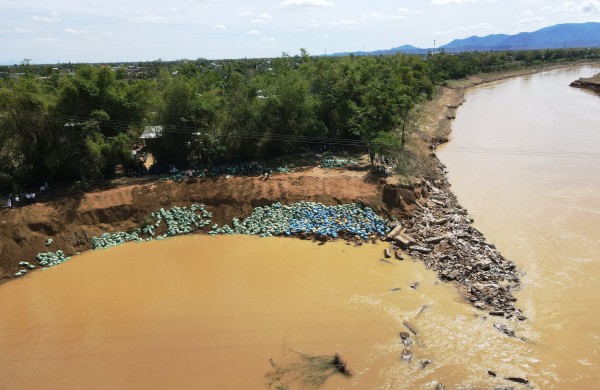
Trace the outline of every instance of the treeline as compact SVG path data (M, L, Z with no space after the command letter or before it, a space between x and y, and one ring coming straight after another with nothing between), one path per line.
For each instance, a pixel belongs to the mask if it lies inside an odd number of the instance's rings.
M26 63L11 67L0 67L0 190L17 191L48 181L85 181L109 178L114 175L116 167L135 168L140 162L130 152L142 145L142 137L157 163L184 168L193 162L212 163L247 161L293 154L308 148L319 148L326 142L348 147L384 149L403 147L403 141L394 135L397 128L405 129L408 115L416 104L432 97L436 84L477 73L507 69L544 62L600 57L600 50L567 49L558 50L446 54L442 52L423 57L403 55L386 56L312 57L303 50L296 56L284 55L276 59L212 61L204 60L172 62L156 61L118 66L100 65L36 66Z

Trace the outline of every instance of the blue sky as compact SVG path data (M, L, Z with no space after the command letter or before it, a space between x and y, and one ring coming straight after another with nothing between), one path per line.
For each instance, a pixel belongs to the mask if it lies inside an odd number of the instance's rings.
M210 59L254 57L276 57L285 52L296 55L300 48L306 48L311 55L347 51L387 49L405 44L425 47L440 46L456 38L497 33L511 34L523 31L533 31L553 24L600 21L600 0L575 0L571 1L543 0L377 0L370 1L344 0L161 0L132 1L128 0L45 0L0 0L0 63L15 63L27 58L34 63L138 61L161 59L165 60L206 58Z

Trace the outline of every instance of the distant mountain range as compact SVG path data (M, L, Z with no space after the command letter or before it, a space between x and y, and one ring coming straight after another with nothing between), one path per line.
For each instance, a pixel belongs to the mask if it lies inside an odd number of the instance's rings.
M515 35L495 34L482 37L474 36L463 39L456 39L451 42L436 49L443 49L448 52L475 51L491 51L539 49L594 47L600 47L600 23L594 22L582 23L560 24L548 27L532 32L522 32ZM348 52L331 54L335 56L339 56L352 54L357 55L382 55L398 53L413 54L426 54L432 48L420 48L410 45L404 45L390 49L367 52Z

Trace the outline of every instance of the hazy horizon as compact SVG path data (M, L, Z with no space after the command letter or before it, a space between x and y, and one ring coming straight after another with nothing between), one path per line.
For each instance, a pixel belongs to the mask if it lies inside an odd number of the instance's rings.
M315 56L326 53L381 50L408 44L425 48L444 45L455 39L501 33L508 34L534 30L561 23L600 22L600 0L582 0L576 1L542 0L453 0L403 1L385 0L378 2L319 0L263 0L247 2L236 0L152 0L126 3L113 0L94 0L76 4L63 0L44 2L37 0L25 0L13 5L0 5L0 40L2 48L0 63L17 63L26 58L33 63L100 62L129 62L161 59L168 60L204 58L219 59L279 57L284 51L295 55L302 47Z

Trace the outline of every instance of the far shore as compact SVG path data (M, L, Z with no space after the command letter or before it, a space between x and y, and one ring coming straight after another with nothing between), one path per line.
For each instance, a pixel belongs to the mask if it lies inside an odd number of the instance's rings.
M432 100L425 103L422 107L423 112L418 121L423 131L431 136L433 144L438 144L448 142L451 132L451 122L456 116L456 109L465 102L465 94L468 90L479 86L517 77L522 77L552 70L575 68L592 65L600 66L600 61L586 61L588 60L554 64L544 64L520 69L480 74L468 77L464 79L450 81L444 86L439 87L437 94ZM598 85L600 90L600 73L591 78Z

